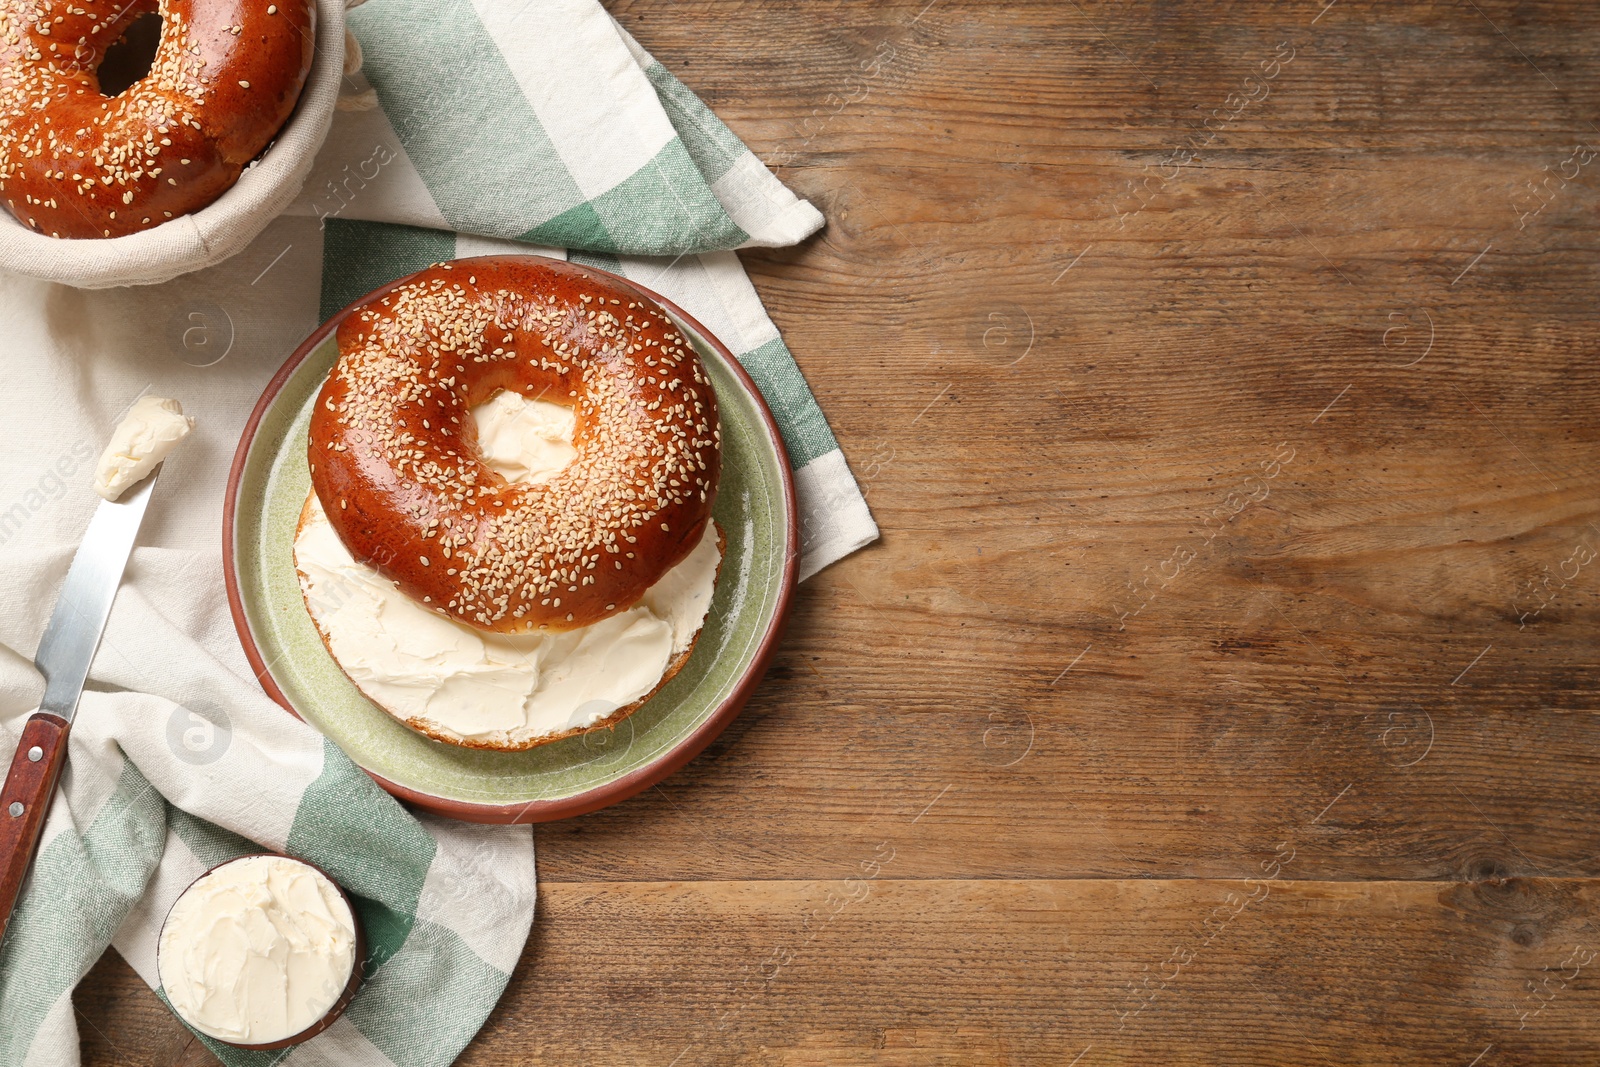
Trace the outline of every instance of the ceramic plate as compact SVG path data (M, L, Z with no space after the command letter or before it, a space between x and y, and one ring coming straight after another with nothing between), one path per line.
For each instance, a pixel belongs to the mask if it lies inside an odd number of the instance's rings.
M717 389L724 452L722 478L713 514L727 536L727 550L707 620L689 662L669 684L614 729L597 731L516 753L473 750L432 741L402 725L362 695L329 656L304 605L291 557L296 522L311 484L305 450L312 403L337 355L335 332L349 308L318 328L294 353L267 387L243 433L230 475L224 518L225 571L232 613L247 655L268 695L331 739L393 795L427 810L470 821L503 823L548 821L596 810L646 789L689 761L725 728L757 685L777 642L796 579L798 547L793 488L786 454L769 410L731 352L676 306L636 284L595 269L595 275L628 286L665 307L695 346Z

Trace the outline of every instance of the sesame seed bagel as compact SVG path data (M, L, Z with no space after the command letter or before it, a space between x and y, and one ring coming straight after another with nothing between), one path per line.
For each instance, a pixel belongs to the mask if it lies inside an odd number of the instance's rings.
M412 598L470 626L502 633L578 628L627 609L698 544L709 518L720 474L720 435L714 390L693 348L661 308L631 289L571 264L531 256L465 259L428 268L353 310L337 329L339 356L316 401L308 435L312 484L336 532L355 559L372 566ZM538 484L510 483L483 463L470 410L503 388L575 408L574 459L553 478Z
M231 187L287 120L305 82L313 56L314 0L0 0L0 193L12 214L35 231L61 238L103 238L131 235L206 206ZM135 20L154 11L162 17L160 40L149 73L115 97L102 96L98 71L101 60Z

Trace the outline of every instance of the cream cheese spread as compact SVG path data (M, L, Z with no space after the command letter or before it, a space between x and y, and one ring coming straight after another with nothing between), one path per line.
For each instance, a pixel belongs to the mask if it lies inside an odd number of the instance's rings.
M161 985L174 1010L189 1024L208 1036L236 1044L264 1044L297 1036L324 1018L347 987L356 963L355 919L345 897L324 874L303 862L282 856L248 856L217 867L190 886L173 905L160 935L157 966Z
M511 482L541 483L555 476L577 455L572 443L575 430L575 412L573 408L550 402L528 399L511 390L502 390L472 411L478 434L479 448L487 465Z
M172 452L176 446L193 428L195 420L184 415L179 401L151 396L139 398L114 431L97 464L93 486L96 493L108 500L115 501L130 487L143 479Z
M403 593L371 567L354 560L333 529L313 492L308 502L309 513L296 538L293 554L307 604L342 669L369 698L404 720L417 720L444 736L493 744L517 743L591 726L653 691L673 661L690 647L709 609L721 556L716 529L710 522L699 544L630 608L591 625L559 633L497 634L472 628L432 611ZM511 481L535 482L551 478L574 457L572 409L505 391L473 410L485 463Z

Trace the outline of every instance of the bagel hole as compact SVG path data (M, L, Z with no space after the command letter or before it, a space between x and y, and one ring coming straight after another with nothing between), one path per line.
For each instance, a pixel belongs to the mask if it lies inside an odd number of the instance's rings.
M470 410L476 429L480 457L487 467L511 483L538 484L556 477L576 456L573 440L575 431L575 412L572 407L502 389Z
M121 37L108 48L97 71L100 93L107 97L117 97L149 74L162 37L163 21L157 12L148 12L139 16L130 24Z

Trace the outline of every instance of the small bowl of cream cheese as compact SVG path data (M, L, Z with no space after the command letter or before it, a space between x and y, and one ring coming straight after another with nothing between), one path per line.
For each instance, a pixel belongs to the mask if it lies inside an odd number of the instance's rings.
M159 936L157 966L162 990L175 1013L194 1030L220 1042L244 1049L275 1050L306 1041L328 1028L343 1013L360 984L366 942L355 910L345 891L316 865L280 854L252 854L217 865L193 882L172 905Z

